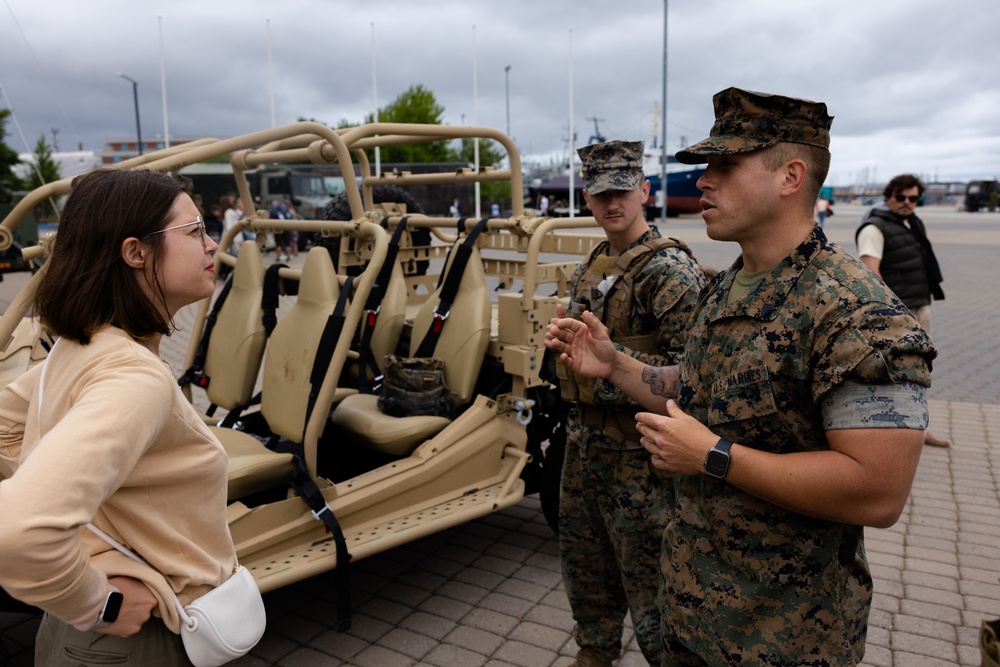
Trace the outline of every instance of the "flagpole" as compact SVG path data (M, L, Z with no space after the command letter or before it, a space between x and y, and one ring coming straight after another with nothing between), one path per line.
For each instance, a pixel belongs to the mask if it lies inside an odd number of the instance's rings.
M572 28L569 31L569 143L569 188L568 192L569 212L569 218L575 218L575 200L574 196L575 192L574 180L575 172L574 161L574 133L573 116L574 112L573 107L573 51Z
M478 127L478 88L477 63L476 26L472 25L473 43L473 125ZM481 216L481 199L480 182L477 180L474 184L475 216L478 220ZM474 167L477 175L480 167L479 140L478 135L474 139Z
M165 70L164 43L162 24L162 15L158 15L158 23L160 46L160 64L161 86L162 107L164 130L164 148L170 148L170 139L168 118L167 97Z
M271 128L276 127L275 100L274 97L274 82L272 60L272 48L270 22L270 18L266 18L267 48L267 62L268 80L270 104L270 112Z
M375 24L371 21L371 52L372 74L373 106L373 122L379 123L379 114L377 98L376 54L375 47ZM380 156L380 148L377 144L374 149L375 161L375 178L381 177Z

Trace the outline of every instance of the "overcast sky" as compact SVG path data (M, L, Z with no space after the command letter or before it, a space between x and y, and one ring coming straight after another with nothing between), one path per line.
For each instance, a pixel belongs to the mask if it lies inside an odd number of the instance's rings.
M587 144L596 119L605 138L654 140L662 91L663 0L193 0L3 0L0 9L0 108L12 107L29 146L56 127L60 150L100 150L107 138L135 136L132 87L118 72L137 80L143 137L163 135L162 55L170 136L226 137L271 127L268 57L269 25L275 113L279 125L307 116L334 125L343 118L358 123L373 108L372 27L380 107L417 82L434 92L449 124L474 123L507 130L506 87L509 78L510 132L526 157L565 153L569 134L570 72L572 76L575 146ZM883 181L904 170L942 181L1000 177L1000 3L996 0L669 0L668 24L667 146L671 151L706 137L713 120L711 95L730 86L825 101L834 117L830 184ZM28 152L13 122L7 121L7 142L18 152ZM478 70L478 105L473 96L474 59Z

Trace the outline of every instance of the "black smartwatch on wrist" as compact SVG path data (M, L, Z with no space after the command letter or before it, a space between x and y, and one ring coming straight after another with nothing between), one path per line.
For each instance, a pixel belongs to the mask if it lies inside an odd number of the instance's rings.
M719 479L724 479L728 471L731 459L730 450L733 442L725 438L720 438L713 448L709 451L703 466L705 473Z
M109 585L109 591L103 608L98 618L98 623L93 627L96 629L109 625L117 620L123 601L123 594L115 587Z

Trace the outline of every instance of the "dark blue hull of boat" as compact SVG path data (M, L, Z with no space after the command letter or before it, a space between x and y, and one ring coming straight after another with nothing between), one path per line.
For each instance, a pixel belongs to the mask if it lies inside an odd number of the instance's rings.
M700 199L702 194L695 184L706 169L702 165L689 170L667 172L667 215L671 216L688 213L701 213ZM651 185L646 207L652 212L658 213L657 195L660 189L660 176L656 175L646 175Z

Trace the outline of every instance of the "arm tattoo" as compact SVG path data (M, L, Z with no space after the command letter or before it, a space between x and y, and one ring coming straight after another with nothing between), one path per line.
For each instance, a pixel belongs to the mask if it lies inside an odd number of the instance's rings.
M649 385L651 394L667 398L677 398L679 395L679 374L676 366L660 367L646 366L642 372L642 381Z

